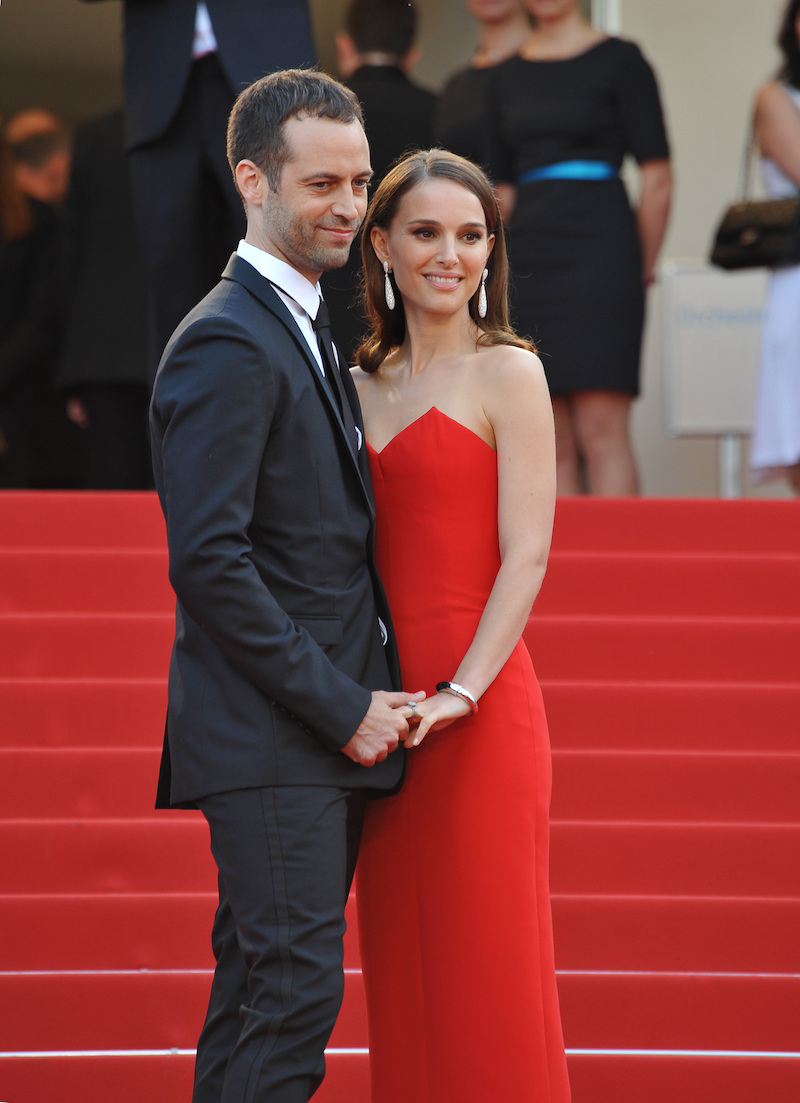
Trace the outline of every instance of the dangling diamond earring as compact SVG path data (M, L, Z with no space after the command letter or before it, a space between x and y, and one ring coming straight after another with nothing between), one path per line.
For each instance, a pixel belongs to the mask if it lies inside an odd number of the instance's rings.
M389 266L388 261L383 261L383 269L385 274L384 289L386 304L390 311L395 309L396 301L389 274Z
M477 306L477 312L480 318L485 318L487 313L488 305L485 285L488 274L488 268L485 268L482 275Z

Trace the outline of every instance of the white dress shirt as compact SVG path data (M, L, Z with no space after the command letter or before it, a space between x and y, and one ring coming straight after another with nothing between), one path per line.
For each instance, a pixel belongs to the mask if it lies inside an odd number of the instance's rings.
M241 239L236 253L249 263L274 286L276 292L288 308L298 326L323 377L325 372L321 354L312 322L318 312L321 295L319 284L313 285L292 266L273 255Z
M192 57L196 59L216 52L218 47L207 6L204 0L200 0L197 5L195 22Z

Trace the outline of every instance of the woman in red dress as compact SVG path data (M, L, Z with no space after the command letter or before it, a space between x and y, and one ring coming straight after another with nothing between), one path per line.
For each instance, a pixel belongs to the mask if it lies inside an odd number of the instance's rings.
M358 866L357 897L369 1020L373 1103L568 1103L569 1091L555 980L548 880L550 749L541 695L521 634L546 569L555 500L554 436L550 401L541 362L507 324L507 255L495 196L484 174L471 163L439 149L410 155L391 171L376 192L363 232L367 303L374 335L358 350L355 377L363 408L378 515L378 563L392 607L405 683L427 690L408 741L407 776L400 794L371 804Z

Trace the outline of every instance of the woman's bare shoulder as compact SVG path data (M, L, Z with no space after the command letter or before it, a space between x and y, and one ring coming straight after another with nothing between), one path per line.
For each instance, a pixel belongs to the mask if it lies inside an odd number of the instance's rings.
M510 345L497 345L482 348L479 353L481 374L485 375L490 386L512 387L537 382L544 379L544 369L539 356L522 347Z

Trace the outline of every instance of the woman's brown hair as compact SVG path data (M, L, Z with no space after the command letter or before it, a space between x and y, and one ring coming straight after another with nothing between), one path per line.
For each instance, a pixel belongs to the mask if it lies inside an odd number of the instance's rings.
M396 309L389 311L384 298L384 272L371 243L371 228L378 227L387 231L397 212L402 197L417 185L430 179L443 178L461 185L477 197L483 209L489 234L495 234L494 247L487 261L488 275L486 282L487 311L484 319L477 312L477 294L469 302L470 316L482 332L478 340L481 345L512 345L535 351L535 347L529 339L518 336L511 328L508 309L508 261L502 221L495 193L483 171L470 161L445 150L432 149L405 155L386 175L372 198L362 229L363 301L371 332L355 352L355 362L366 373L373 373L392 350L402 345L406 334L405 314L400 294L396 295Z

